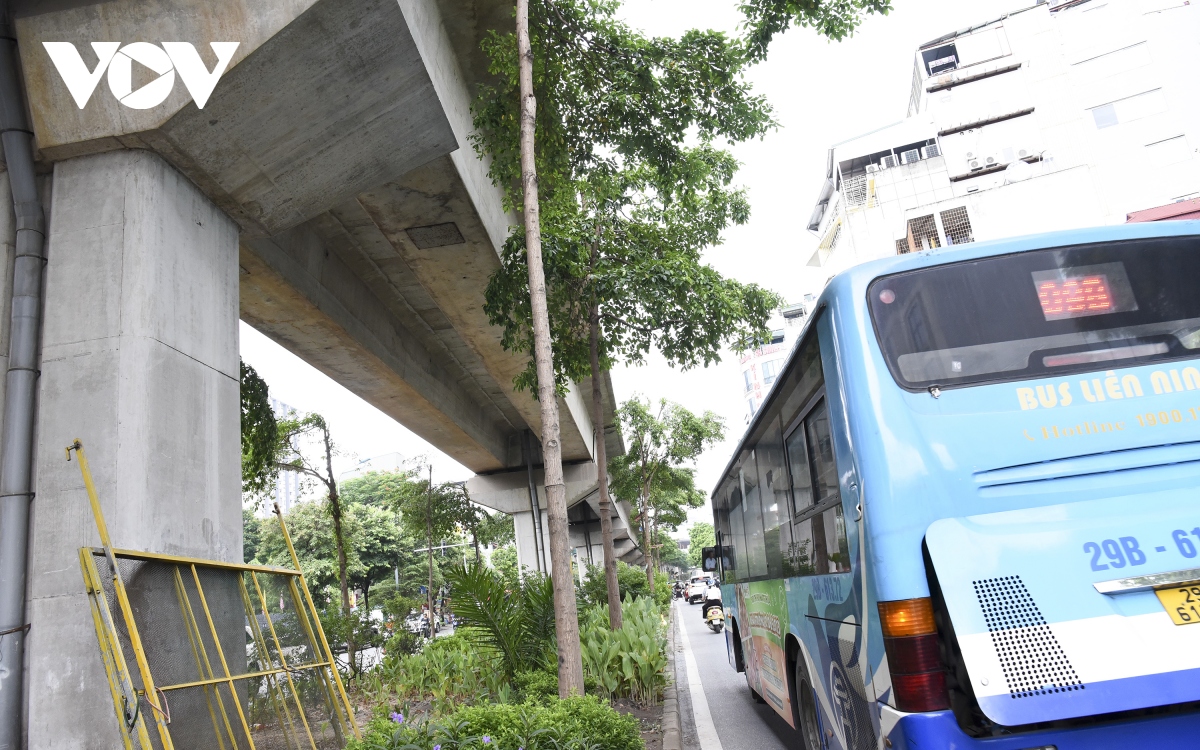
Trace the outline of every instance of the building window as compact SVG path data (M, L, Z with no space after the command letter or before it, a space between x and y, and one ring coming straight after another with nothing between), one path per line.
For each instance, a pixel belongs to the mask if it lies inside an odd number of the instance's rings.
M754 387L753 368L751 367L743 372L745 387L745 391L748 392L752 391Z
M956 245L973 242L973 234L966 207L956 207L941 212L940 216L947 245Z
M845 178L843 190L847 206L852 207L857 207L867 205L868 180L866 173Z
M910 252L910 249L907 238L904 238L896 240L896 250L897 254L906 254Z
M1156 89L1096 107L1090 109L1097 129L1103 129L1165 112L1168 108L1165 98L1161 89Z
M777 377L780 365L782 360L772 360L763 363L761 367L764 385L770 385Z
M933 214L908 220L908 235L913 249L917 251L937 248L941 247L937 228Z

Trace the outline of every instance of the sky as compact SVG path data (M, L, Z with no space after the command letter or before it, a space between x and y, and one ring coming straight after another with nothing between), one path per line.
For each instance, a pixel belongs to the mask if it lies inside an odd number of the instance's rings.
M722 245L709 249L704 260L724 275L770 288L792 303L820 290L827 279L820 268L806 266L818 242L805 228L822 181L829 146L905 118L916 47L949 32L990 20L1032 3L1019 0L896 0L890 15L869 17L852 38L833 43L806 29L792 29L772 43L768 60L752 69L748 76L756 92L767 96L779 127L762 139L731 148L742 165L737 181L747 189L751 206L750 222L727 231ZM435 482L469 479L470 471L244 323L240 325L242 357L267 381L272 396L300 410L324 414L341 451L335 462L335 472L348 470L359 460L396 451L409 457L426 456L433 466ZM726 439L709 449L697 463L697 485L708 494L743 434L747 412L736 355L729 353L720 364L681 373L655 357L638 368L618 367L611 376L619 402L638 395L656 402L666 397L695 412L714 411L727 424ZM631 25L653 35L677 35L691 28L711 28L735 34L740 20L736 0L625 0L620 14ZM689 521L713 521L708 506L691 512ZM686 537L686 526L676 536Z

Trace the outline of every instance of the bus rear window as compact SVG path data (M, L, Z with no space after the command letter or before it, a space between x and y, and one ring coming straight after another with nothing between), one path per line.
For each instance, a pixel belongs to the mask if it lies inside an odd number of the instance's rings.
M1200 356L1200 295L1195 291L1200 272L1200 237L1184 237L1112 242L1026 252L922 269L877 279L868 288L868 302L880 345L892 374L901 386L913 390L1032 378L1111 368L1168 359Z

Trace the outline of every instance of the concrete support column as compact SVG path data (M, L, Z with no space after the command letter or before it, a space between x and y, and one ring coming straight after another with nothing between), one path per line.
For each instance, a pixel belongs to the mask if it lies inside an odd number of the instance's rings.
M538 560L537 536L535 527L533 523L533 514L531 510L526 510L512 513L514 522L515 542L519 570L527 569L532 572L536 572L541 568L545 573L550 574L550 564L548 552L549 538L547 526L548 522L548 517L545 511L541 511L542 547L544 554L544 559L540 567ZM544 486L538 486L539 498L544 503Z
M148 151L118 151L60 161L55 166L48 243L34 516L31 544L27 694L28 748L97 748L118 746L117 724L103 671L77 559L77 548L100 544L77 465L65 462L63 448L77 437L85 444L114 545L146 551L238 561L242 558L238 360L238 231L236 225L163 159Z

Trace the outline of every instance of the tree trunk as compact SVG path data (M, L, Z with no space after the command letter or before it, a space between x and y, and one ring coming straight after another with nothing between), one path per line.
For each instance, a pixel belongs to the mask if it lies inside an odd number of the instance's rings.
M426 522L427 530L427 552L428 574L427 599L430 638L436 637L435 626L433 583L433 548L432 503L432 466L430 466L427 494Z
M575 592L570 567L568 525L561 457L560 430L549 326L544 271L542 262L534 138L536 103L533 87L533 59L529 30L529 0L517 0L516 13L520 93L521 97L520 148L525 230L535 358L542 423L542 442L548 515L556 632L558 644L559 697L584 693L583 675Z
M599 510L603 548L603 561L611 629L616 630L622 627L622 615L611 516L611 503L608 484L602 395L600 379L601 375L599 360L599 305L593 305L591 312L590 348L594 428L595 432L595 453L597 465L599 493Z
M651 598L653 598L655 587L653 557L653 552L651 544L649 510L649 496L643 495L642 521L643 539L644 550L646 561L646 570Z
M475 553L476 566L481 564L481 554L477 531L477 527L472 527L472 541Z
M334 524L335 542L338 561L339 582L343 614L348 621L351 613L347 567L348 566L345 549L342 525L342 511L336 483L332 469L332 445L328 428L323 426L323 435L325 452L327 477L326 483L331 510L331 514ZM351 671L356 673L356 652L352 625L347 633L347 655Z

